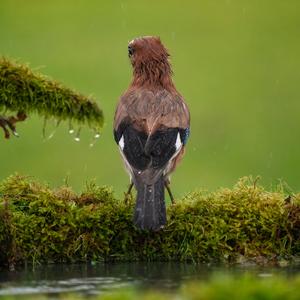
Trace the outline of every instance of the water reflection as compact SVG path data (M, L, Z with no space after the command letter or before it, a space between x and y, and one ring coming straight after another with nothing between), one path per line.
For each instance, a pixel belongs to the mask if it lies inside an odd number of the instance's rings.
M170 292L175 291L186 281L197 280L207 280L213 275L217 273L239 276L246 273L250 273L262 278L271 276L279 273L284 276L292 276L297 273L300 274L300 266L275 267L243 266L200 265L179 263L159 263L130 263L102 264L92 265L88 264L72 265L59 265L39 266L34 270L30 267L13 272L5 271L0 272L0 295L40 294L77 293L89 295L92 294L97 294L125 287L133 287L137 289L156 289Z

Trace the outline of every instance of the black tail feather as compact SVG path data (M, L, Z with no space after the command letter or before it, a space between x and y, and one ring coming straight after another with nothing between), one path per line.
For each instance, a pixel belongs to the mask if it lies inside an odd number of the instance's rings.
M135 210L133 220L134 224L139 228L145 230L149 230L156 231L162 228L166 223L166 208L164 198L164 179L161 175L155 183L148 185L139 178L135 178L135 184L137 191L137 196Z

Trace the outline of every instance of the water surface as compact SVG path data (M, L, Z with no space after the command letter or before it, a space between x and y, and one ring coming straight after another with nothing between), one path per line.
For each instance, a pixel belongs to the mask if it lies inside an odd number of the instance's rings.
M157 263L128 263L102 264L92 265L88 264L39 266L34 269L31 267L24 268L13 272L5 271L0 271L0 297L4 295L46 294L55 296L56 294L69 293L77 293L87 295L99 294L126 287L129 287L143 290L152 289L170 292L175 292L187 281L199 280L206 281L212 276L221 274L225 276L228 275L239 276L243 274L249 273L261 278L270 277L280 273L283 276L293 276L300 273L300 264L282 267L261 267L256 265L238 266L226 266L201 264L173 263Z

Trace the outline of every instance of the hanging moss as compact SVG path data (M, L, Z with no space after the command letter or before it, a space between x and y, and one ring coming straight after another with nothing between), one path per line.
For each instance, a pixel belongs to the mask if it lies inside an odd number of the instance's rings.
M54 118L58 120L68 120L73 121L81 125L87 125L99 131L103 124L103 115L102 111L93 100L82 95L45 76L33 71L26 65L16 63L6 58L2 57L0 60L0 111L21 112L27 114L36 113L40 116L47 118Z
M160 232L149 232L137 230L132 223L133 199L116 200L111 189L90 184L82 194L77 195L66 187L54 190L29 178L16 175L8 178L0 184L0 257L2 266L27 262L34 263L93 261L110 261L114 260L125 261L147 260L208 261L233 262L251 259L257 262L273 260L287 259L300 254L300 194L296 195L287 200L282 190L269 192L249 179L241 179L233 189L222 189L214 193L206 194L199 192L192 193L168 207L168 225Z

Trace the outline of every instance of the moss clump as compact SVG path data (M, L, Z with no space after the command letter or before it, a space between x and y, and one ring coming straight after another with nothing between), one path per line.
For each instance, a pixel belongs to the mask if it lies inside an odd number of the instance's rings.
M300 194L287 201L283 191L268 192L248 179L241 179L233 189L222 189L212 194L192 193L168 208L168 225L162 230L156 233L137 230L132 223L133 200L127 197L126 201L116 200L110 188L90 184L82 195L76 195L68 188L53 190L26 177L16 175L8 178L0 184L0 214L5 217L0 218L0 265L29 262L35 263L120 260L125 261L147 260L210 261L233 262L251 259L258 261L275 260L300 255Z
M31 70L28 66L10 61L6 58L0 58L0 112L6 110L13 112L22 112L26 114L36 113L46 118L54 118L58 120L70 120L80 124L87 124L92 128L99 130L103 124L103 114L101 110L94 101L70 89L63 86L59 83L45 76Z

